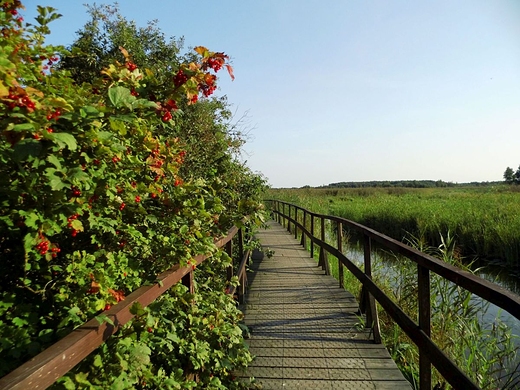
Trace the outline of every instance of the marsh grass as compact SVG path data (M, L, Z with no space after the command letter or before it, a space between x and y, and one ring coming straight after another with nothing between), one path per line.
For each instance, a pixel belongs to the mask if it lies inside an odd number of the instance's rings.
M466 258L500 259L510 265L520 266L520 218L518 218L518 206L520 202L520 191L514 191L510 186L475 188L427 188L423 189L403 188L290 189L280 190L271 190L269 197L292 202L315 212L339 216L363 224L398 240L402 240L410 234L419 237L432 247L437 247L442 244L439 233L444 236L449 232L456 238L460 250Z

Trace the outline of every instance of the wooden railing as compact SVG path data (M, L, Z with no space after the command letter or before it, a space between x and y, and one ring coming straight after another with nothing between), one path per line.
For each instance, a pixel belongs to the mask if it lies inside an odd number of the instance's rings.
M330 275L329 264L327 258L328 253L338 259L339 283L343 288L343 265L362 283L362 292L360 308L366 315L366 325L372 327L376 343L381 343L375 300L387 312L417 346L419 351L419 381L420 389L431 389L431 364L455 389L479 389L479 387L456 366L430 338L431 324L430 271L458 285L505 310L520 320L520 297L506 289L437 259L358 223L342 218L314 213L296 205L276 200L268 200L275 218L297 237L300 231L302 245L306 246L306 240L310 239L310 252L313 257L315 246L319 247L319 264ZM404 256L417 264L418 298L418 323L411 318L372 281L371 266L371 255L372 239L384 248ZM351 228L363 236L364 248L364 272L359 268L342 253L343 227ZM326 220L337 230L337 243L336 248L326 242L325 229ZM315 236L316 223L320 224L320 237Z
M141 287L130 294L122 301L103 312L113 323L113 325L108 322L99 323L98 319L92 319L74 330L68 335L10 373L0 379L0 389L27 390L45 389L68 372L134 317L130 312L130 308L137 302L143 307L147 306L177 283L181 282L190 289L190 293L194 291L193 275L195 267L191 265L183 267L176 265L158 276L155 284ZM215 240L214 244L219 248L224 248L233 261L233 239L238 234L238 250L241 261L238 268L237 274L240 284L238 289L233 286L228 290L228 294L237 295L238 301L243 302L243 297L247 283L246 265L250 255L250 251L244 252L244 227L239 228L235 226L229 230L227 236ZM212 255L199 255L192 259L193 265L199 265ZM232 261L227 273L228 282L234 274L234 266Z

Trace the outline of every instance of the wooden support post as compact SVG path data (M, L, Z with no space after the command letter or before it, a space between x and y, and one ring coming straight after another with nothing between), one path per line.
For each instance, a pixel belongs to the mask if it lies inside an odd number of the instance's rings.
M343 232L342 223L338 221L337 224L337 247L339 252L343 254ZM339 258L338 259L338 272L339 286L340 288L344 288L344 275L343 273L344 269L343 264Z
M241 261L244 255L244 236L243 227L241 227L238 232L238 239L239 253L239 257L240 261Z
M194 294L194 285L193 272L192 270L186 274L181 280L182 284L188 288L190 294Z
M307 216L307 212L304 208L303 211L303 226L304 228L301 233L301 238L300 245L302 245L304 249L308 249L306 247L306 234L305 232L307 228L306 222Z
M374 337L374 341L377 345L382 343L380 332L377 309L375 300L371 294L365 289L366 298L365 296L365 302L368 306L366 310L366 326L372 328ZM364 235L364 272L367 277L372 278L371 271L371 241L369 236Z
M295 205L294 222L295 220L294 227L294 238L297 239L298 233L297 223L298 221L298 209Z
M313 258L314 256L314 220L314 216L315 215L311 214L311 236L310 253L310 257Z
M285 215L285 205L286 207L285 203L282 203L282 212L283 216L282 221L282 226L285 227L286 220Z
M229 255L231 259L231 263L229 267L228 265L227 272L227 280L230 281L234 274L234 263L232 251L233 250L232 241L231 239L226 245L225 249L227 254Z
M290 232L291 232L291 224L290 220L291 216L291 204L288 205L288 210L287 227L287 231Z
M320 251L319 264L321 264L322 268L325 272L326 275L330 275L330 270L329 266L327 253L323 246L320 246ZM321 216L321 239L324 243L326 238L325 233L325 218Z
M429 338L431 334L431 308L430 285L430 274L428 269L418 264L418 295L419 323L419 327ZM422 390L427 389L431 389L431 362L427 355L419 349L419 388Z

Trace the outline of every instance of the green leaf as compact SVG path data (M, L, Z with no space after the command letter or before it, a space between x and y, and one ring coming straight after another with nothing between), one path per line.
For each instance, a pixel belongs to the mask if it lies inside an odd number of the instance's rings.
M57 169L58 171L62 171L63 167L62 169L61 163L57 156L53 154L52 154L47 157L47 161L54 165Z
M106 314L102 314L94 317L98 321L100 325L106 322L107 323L113 326L115 326L113 320L109 318Z
M93 363L94 368L95 367L102 367L102 365L103 363L100 355L95 355Z
M27 320L17 317L15 317L12 321L12 323L18 327L23 327L23 326L28 324Z
M30 157L36 157L40 155L42 148L40 141L33 139L23 139L14 146L13 155L13 159L17 162L21 162L26 160Z
M34 128L34 124L30 123L20 123L22 124L17 124L13 126L12 130L15 131L34 131L35 127Z
M72 228L78 231L82 232L84 229L82 222L76 219L70 222Z
M55 176L51 178L48 183L49 185L53 191L59 191L69 186L61 180L62 179L56 176Z
M110 126L112 130L124 136L127 132L125 124L121 121L116 120L112 118L110 118Z
M37 213L33 212L29 212L24 215L24 222L27 227L36 229L38 227L37 223L39 220L39 216Z
M75 379L77 382L77 383L91 386L91 383L88 381L87 376L88 378L88 373L83 372L75 375Z
M134 102L133 103L133 107L136 108L152 108L157 109L158 107L158 105L154 102L151 101L147 99L138 99Z
M57 143L60 148L68 147L71 151L75 150L77 147L77 143L75 138L72 134L66 133L51 133L48 138L52 140L56 143Z
M109 89L108 94L110 100L113 106L117 108L125 107L132 108L132 104L137 99L132 95L130 90L126 88L121 86L116 86L118 87L113 87Z
M80 168L75 168L71 170L70 170L68 174L69 178L75 182L85 182L89 180L90 178L91 177Z

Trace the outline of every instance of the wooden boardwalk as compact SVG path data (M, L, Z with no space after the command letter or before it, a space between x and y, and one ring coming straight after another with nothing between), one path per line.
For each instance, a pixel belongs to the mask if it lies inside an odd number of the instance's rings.
M254 377L263 389L311 389L315 390L344 389L408 389L412 388L398 369L383 345L374 344L370 332L360 327L360 320L357 315L358 304L352 294L338 287L338 282L330 276L326 276L317 263L290 233L276 222L271 222L270 229L260 231L257 235L264 249L268 248L275 252L273 256L254 259L252 268L255 272L249 275L249 288L245 304L241 306L245 316L245 322L252 332L248 342L255 359L243 377Z

